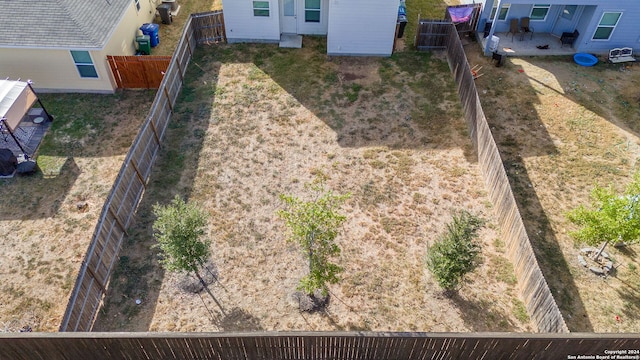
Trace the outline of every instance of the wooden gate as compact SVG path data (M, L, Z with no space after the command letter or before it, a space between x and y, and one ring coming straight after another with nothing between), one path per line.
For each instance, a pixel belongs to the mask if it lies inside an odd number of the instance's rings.
M169 65L171 58L170 56L107 56L108 61L117 84L117 88L128 89L156 89L158 88Z
M226 38L223 11L215 11L213 12L202 13L196 14L192 14L194 29L193 29L199 45L204 44L208 45L226 42Z
M449 37L449 33L451 30L451 21L439 20L419 19L414 45L416 49L420 51L442 50L447 48Z

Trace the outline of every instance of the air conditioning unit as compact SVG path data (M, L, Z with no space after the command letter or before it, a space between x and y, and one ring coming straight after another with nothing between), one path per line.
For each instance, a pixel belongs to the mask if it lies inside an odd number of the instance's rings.
M169 4L171 7L171 12L176 12L178 9L178 4L176 0L162 0L162 3L165 4Z

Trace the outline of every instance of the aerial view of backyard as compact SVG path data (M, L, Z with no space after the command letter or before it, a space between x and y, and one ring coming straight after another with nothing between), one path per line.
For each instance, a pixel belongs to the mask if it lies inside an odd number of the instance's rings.
M416 52L411 46L415 24L410 23L398 51L388 58L326 56L326 37L304 36L302 49L282 49L276 44L215 44L196 48L148 184L126 235L93 331L213 332L239 331L536 332L518 291L519 285L500 230L445 55L440 52ZM606 248L616 268L607 276L597 276L577 260L584 245L569 235L578 228L566 217L570 210L589 203L591 190L597 185L622 191L637 170L640 153L640 68L601 62L593 67L580 67L568 56L513 57L497 68L474 41L464 46L470 66L481 66L482 75L475 80L477 90L540 267L571 332L640 332L640 276L637 244ZM154 90L118 90L115 95L41 94L41 99L56 119L38 154L38 174L0 180L0 227L1 237L0 331L57 331L98 217L127 152L153 101ZM329 303L320 311L300 311L295 295L298 282L309 270L298 246L288 240L288 230L278 212L286 207L281 195L310 198L308 185L319 180L333 193L350 195L339 210L346 218L335 240L342 252L334 260L344 269L338 282L329 286ZM206 291L193 291L193 274L164 271L153 230L155 204L166 205L177 195L204 210L207 218L206 236L211 242L207 268L214 279ZM483 220L477 240L480 249L478 265L454 293L444 292L424 263L429 248L442 236L454 215L465 211ZM172 27L161 27L164 40L157 52L170 56L188 13L222 8L219 1L190 1ZM407 5L411 16L441 17L445 3L424 0Z

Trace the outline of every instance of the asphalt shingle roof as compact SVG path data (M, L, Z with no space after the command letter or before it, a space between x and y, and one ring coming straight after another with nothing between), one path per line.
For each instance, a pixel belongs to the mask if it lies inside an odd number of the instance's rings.
M95 48L100 48L104 46L113 30L118 24L126 9L132 4L134 0L0 0L0 17L3 29L0 33L0 47Z

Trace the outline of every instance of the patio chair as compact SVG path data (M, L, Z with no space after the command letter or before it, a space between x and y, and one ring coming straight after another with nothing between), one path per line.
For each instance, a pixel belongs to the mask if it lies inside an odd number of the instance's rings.
M525 34L529 33L530 35L530 39L532 39L533 33L533 29L530 25L530 18L528 17L522 17L520 23L521 23L520 28L521 35L520 36L520 40L522 40Z
M574 30L574 32L563 32L561 38L561 48L565 45L569 45L572 47L579 34L578 30Z
M518 19L516 18L512 18L514 19L510 19L510 25L509 34L513 35L512 36L512 42L513 40L514 35L520 33L520 29L518 23Z

